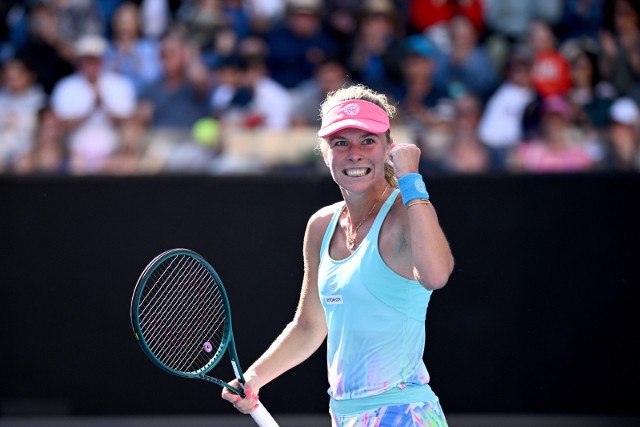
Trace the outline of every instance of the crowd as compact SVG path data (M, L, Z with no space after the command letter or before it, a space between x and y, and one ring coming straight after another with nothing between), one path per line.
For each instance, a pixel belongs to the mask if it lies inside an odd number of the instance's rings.
M319 105L326 94L351 82L361 83L387 95L399 109L392 126L422 149L422 165L430 174L543 172L640 171L640 1L634 0L171 0L4 0L0 8L0 174L113 174L202 173L217 174L283 172L314 173L320 156L303 156L292 164L268 162L255 156L240 156L234 147L243 132L253 135L256 144L297 145L296 130L307 129L313 136L319 125Z

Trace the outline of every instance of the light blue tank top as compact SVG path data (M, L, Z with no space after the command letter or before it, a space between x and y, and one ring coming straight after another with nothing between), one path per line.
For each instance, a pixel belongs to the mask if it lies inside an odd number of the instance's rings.
M344 202L335 203L335 212L325 233L321 247L318 283L320 296L325 313L328 328L327 347L327 367L332 411L338 415L350 415L378 407L394 404L432 401L438 399L429 386L429 375L423 360L425 340L425 322L428 303L432 292L426 289L416 281L404 278L390 269L383 260L379 252L378 241L380 229L399 192L397 188L383 204L370 230L360 245L348 258L338 261L330 258L329 251L330 242L344 207Z

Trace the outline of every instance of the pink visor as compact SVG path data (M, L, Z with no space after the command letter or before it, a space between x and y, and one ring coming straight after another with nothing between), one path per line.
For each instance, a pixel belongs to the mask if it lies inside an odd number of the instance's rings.
M355 128L368 131L374 134L380 134L386 132L390 127L389 117L385 110L378 106L370 102L362 100L349 100L339 103L328 111L323 118L321 128L318 132L318 137L325 137L346 128Z

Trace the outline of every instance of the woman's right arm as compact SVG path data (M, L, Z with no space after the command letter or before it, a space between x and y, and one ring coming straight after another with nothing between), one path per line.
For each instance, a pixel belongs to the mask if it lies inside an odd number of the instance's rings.
M323 308L319 299L317 278L320 255L320 246L327 223L316 214L308 222L303 245L304 267L304 276L298 305L293 319L284 329L263 355L254 362L247 370L245 374L245 389L247 397L242 399L225 388L222 393L223 398L230 401L240 412L248 413L255 409L259 388L310 357L320 346L327 335L327 331ZM237 381L232 381L231 385L238 386Z

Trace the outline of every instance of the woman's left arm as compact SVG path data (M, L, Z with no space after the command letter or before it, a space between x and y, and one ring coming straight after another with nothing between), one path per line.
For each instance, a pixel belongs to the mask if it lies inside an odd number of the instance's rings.
M453 270L454 260L449 244L441 227L435 209L431 203L417 198L405 204L408 224L405 233L405 238L411 250L413 265L413 273L416 279L427 289L434 290L445 286ZM419 169L420 149L412 144L399 144L393 146L390 153L390 158L399 179L408 174L417 174ZM403 194L403 200L407 199L407 194Z

